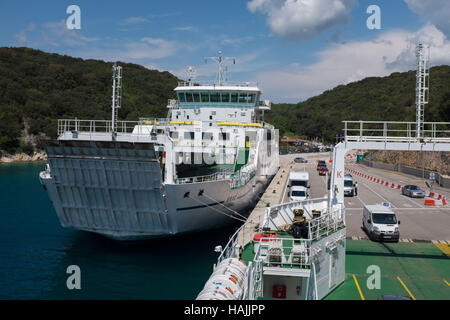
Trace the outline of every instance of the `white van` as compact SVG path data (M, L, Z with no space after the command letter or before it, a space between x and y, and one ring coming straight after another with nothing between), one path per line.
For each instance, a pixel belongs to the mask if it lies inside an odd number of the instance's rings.
M302 186L294 186L290 188L289 197L290 201L302 201L306 200L307 196L308 196L307 189L306 187Z
M399 241L399 227L400 221L398 221L395 213L388 206L382 205L366 205L363 210L363 216L362 221L363 227L367 232L371 240L386 240Z
M289 178L288 187L301 186L308 188L310 187L309 178L309 173L305 171L290 171L289 176Z

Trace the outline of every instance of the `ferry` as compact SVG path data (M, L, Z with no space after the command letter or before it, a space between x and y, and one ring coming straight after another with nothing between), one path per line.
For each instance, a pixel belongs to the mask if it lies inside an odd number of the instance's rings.
M223 227L237 221L245 222L246 217L279 168L278 164L279 146L278 131L264 120L264 112L271 109L271 102L261 99L262 91L255 82L230 82L224 79L224 63L227 59L220 53L215 59L219 68L217 80L210 82L197 82L192 77L187 81L180 82L174 90L178 98L167 101L168 117L163 119L141 118L137 121L118 121L118 113L122 99L122 67L113 64L112 120L58 119L58 139L45 142L44 147L48 157L46 169L39 174L40 182L47 191L62 226L95 233L117 240L137 240L173 236Z

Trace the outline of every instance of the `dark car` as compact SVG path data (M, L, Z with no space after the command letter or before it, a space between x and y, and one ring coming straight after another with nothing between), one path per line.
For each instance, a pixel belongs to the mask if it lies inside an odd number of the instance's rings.
M319 171L321 169L319 168L326 167L326 165L325 161L321 160L320 160L317 165L317 169L316 167L317 171Z
M294 159L294 162L299 163L305 163L309 162L304 158L302 157L298 157Z
M415 185L407 185L402 187L401 192L402 194L410 197L423 198L425 197L425 192L417 186Z
M328 173L328 168L325 166L321 167L320 167L318 171L319 173L319 175L326 175L327 171Z

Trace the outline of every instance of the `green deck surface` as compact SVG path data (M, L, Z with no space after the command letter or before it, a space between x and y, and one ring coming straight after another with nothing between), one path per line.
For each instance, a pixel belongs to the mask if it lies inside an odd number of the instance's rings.
M346 280L325 298L325 300L360 300L361 298L353 277L355 275L362 293L366 300L376 300L383 294L403 295L409 298L409 294L398 279L398 276L416 300L439 299L450 299L450 286L446 283L450 283L450 259L437 247L431 243L382 243L365 240L347 240L346 255ZM371 274L367 273L367 268L371 265L376 265L380 267L381 275L381 289L368 289L367 280Z

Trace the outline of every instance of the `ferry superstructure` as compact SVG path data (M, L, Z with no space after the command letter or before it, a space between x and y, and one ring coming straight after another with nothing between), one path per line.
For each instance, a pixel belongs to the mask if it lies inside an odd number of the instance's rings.
M118 240L131 240L170 236L221 227L237 219L243 221L278 169L278 132L273 126L263 121L264 110L270 110L270 102L259 100L262 93L256 83L231 83L223 80L223 57L218 55L219 71L217 82L201 83L192 80L179 83L175 90L178 99L168 100L168 117L163 119L142 118L138 121L118 121L118 110L121 104L121 88L122 68L114 64L112 110L112 120L58 119L58 140L48 141L44 145L48 158L48 164L38 177L48 193L62 226L96 233Z

